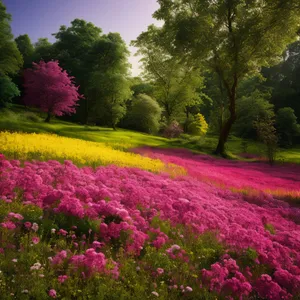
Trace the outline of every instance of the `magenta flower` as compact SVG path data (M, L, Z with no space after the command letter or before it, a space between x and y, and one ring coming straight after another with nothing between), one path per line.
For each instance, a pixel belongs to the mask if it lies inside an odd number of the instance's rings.
M49 291L48 295L53 298L56 298L57 295L56 290L52 289L50 290Z
M25 222L24 225L26 229L30 229L32 225L31 222Z
M39 237L35 236L33 238L32 236L32 240L33 244L38 244L40 240Z
M9 230L12 230L16 228L16 225L11 221L8 221L1 223L1 225L4 229L5 228Z
M61 284L62 283L68 279L68 276L66 275L62 275L58 276L58 280Z

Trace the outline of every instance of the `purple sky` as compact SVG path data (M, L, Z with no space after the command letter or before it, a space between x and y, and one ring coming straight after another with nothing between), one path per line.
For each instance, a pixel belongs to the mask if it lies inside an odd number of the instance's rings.
M155 0L2 0L6 7L8 12L12 15L12 30L15 37L21 34L27 33L31 37L32 42L36 42L39 37L48 37L50 41L54 41L51 33L56 33L61 25L69 25L72 20L76 18L80 18L93 23L102 29L104 33L113 32L119 32L124 40L129 44L131 40L135 39L141 32L146 30L148 25L153 23L160 24L152 18L152 14L159 7ZM139 75L139 70L138 57L134 57L133 53L137 50L131 46L129 49L132 53L130 59L133 75Z

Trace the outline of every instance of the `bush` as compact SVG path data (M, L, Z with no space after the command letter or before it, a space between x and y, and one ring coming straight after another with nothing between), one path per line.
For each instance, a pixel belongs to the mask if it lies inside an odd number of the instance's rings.
M161 115L161 109L157 102L149 96L144 94L139 94L138 96L134 97L131 108L128 113L125 121L124 122L126 127L139 131L153 134L158 132L159 128L159 122Z
M20 95L20 92L18 88L12 81L9 77L5 76L0 78L0 109L2 108L9 107L13 98Z
M278 131L280 144L283 146L291 146L293 143L293 137L299 134L300 130L299 126L297 123L297 118L295 114L293 109L289 107L285 107L278 110L276 118L276 126Z
M193 135L202 136L206 135L208 129L208 125L203 115L199 113L194 117L194 121L189 124L188 129L189 133Z
M165 129L163 133L163 136L169 138L176 138L180 136L183 132L183 130L182 128L177 121L172 121Z
M254 126L256 129L259 140L265 144L265 152L268 158L270 164L273 164L275 161L278 148L278 139L275 127L274 126L274 121L271 119L263 119L258 121L254 122Z

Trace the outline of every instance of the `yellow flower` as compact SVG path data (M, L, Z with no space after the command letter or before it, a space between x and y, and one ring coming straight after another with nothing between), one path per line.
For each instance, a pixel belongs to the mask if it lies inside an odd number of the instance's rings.
M47 134L34 134L20 133L0 132L0 152L14 159L29 160L33 159L42 160L56 160L60 161L69 160L80 166L86 165L95 167L101 165L114 165L122 167L135 167L154 172L166 172L173 176L184 175L186 174L185 170L181 167L174 165L168 165L157 159L153 159L136 154L119 150L122 149L122 145L113 145L112 147L106 144Z

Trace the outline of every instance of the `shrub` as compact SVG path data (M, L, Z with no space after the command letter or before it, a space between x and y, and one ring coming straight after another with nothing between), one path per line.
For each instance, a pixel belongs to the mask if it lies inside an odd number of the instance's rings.
M277 150L278 150L278 139L276 131L276 129L274 126L274 120L270 119L263 119L258 121L254 122L254 126L256 129L259 140L265 144L265 152L268 158L270 164L272 164L275 162Z
M199 113L196 116L195 114L194 120L188 127L188 131L193 135L202 136L206 135L208 129L208 125L203 115Z
M280 144L283 146L291 146L293 143L293 137L298 134L299 134L300 130L300 128L298 124L297 123L297 118L295 114L293 109L289 107L285 107L278 110L276 118L276 126L278 131Z
M9 77L5 76L0 78L0 109L2 108L9 107L10 103L11 105L11 100L15 97L20 95L20 92L18 88L12 81Z
M176 138L180 136L183 132L183 130L182 128L177 121L172 121L165 129L163 133L163 136L169 138Z
M157 102L151 97L144 94L139 94L138 96L134 97L131 108L127 116L126 120L129 128L139 131L149 133L157 133L159 129L159 122L161 115L161 109Z

